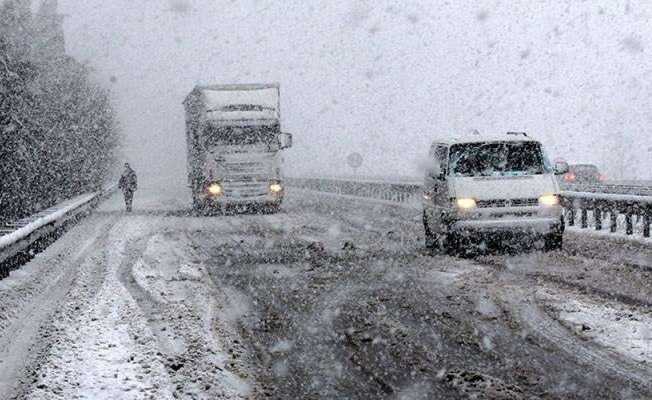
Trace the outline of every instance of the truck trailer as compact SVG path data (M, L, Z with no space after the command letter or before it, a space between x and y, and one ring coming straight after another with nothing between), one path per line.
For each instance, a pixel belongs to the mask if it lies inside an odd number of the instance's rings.
M188 182L192 192L193 206L196 211L224 210L228 207L247 208L272 212L278 211L283 200L285 190L281 170L282 159L280 151L291 147L292 135L281 132L279 84L234 84L230 85L218 85L196 86L185 100Z

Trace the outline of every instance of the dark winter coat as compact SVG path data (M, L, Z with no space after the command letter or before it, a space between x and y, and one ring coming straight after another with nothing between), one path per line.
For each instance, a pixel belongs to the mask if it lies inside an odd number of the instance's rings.
M137 179L136 174L134 170L130 168L125 170L120 178L118 186L123 192L134 192L137 188Z

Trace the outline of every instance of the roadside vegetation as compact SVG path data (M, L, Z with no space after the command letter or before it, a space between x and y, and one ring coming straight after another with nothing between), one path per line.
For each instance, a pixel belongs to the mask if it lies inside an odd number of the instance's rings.
M30 2L22 0L8 0L0 3L0 222L22 217L78 194L96 189L104 182L114 163L114 157L119 139L115 114L110 103L108 92L93 82L88 68L66 54L61 19L53 2L45 1L37 12L32 13Z

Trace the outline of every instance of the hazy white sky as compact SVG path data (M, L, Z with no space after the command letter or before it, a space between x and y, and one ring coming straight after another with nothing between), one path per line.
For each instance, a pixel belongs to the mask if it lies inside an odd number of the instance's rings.
M281 82L283 129L295 135L295 146L286 155L286 169L295 174L351 174L344 161L349 152L360 152L365 160L359 172L368 175L414 175L432 137L453 132L527 130L544 141L552 157L564 157L570 161L596 162L614 176L622 172L652 179L652 55L652 2L643 1L512 1L386 1L232 0L60 0L60 11L66 15L67 51L96 68L97 78L111 87L126 138L126 155L148 182L185 182L185 144L182 100L196 83Z

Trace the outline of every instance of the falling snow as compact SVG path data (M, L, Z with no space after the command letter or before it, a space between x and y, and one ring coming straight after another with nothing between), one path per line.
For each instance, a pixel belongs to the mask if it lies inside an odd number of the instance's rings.
M652 399L652 240L649 236L652 199L652 72L648 59L652 41L652 4L627 0L595 2L559 1L340 0L319 2L179 0L0 0L0 399L510 399Z

